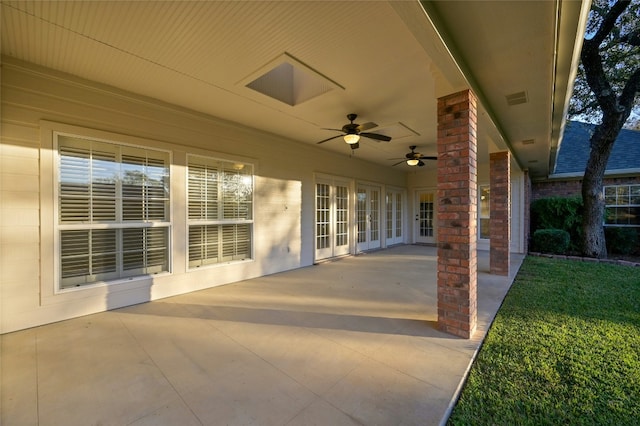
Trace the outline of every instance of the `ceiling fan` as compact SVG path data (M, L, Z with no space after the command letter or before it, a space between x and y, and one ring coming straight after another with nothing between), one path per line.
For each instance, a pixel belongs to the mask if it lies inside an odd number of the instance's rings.
M407 165L412 166L417 166L421 167L426 164L421 160L437 160L437 156L426 156L414 150L418 147L416 146L410 146L411 152L407 153L404 158L400 161L392 165L395 166L406 162ZM390 160L397 160L401 158L394 158Z
M365 123L361 125L353 122L357 118L357 114L352 113L347 115L347 119L351 122L346 124L340 129L325 128L325 130L330 130L342 132L343 134L331 137L317 142L318 145L340 137L343 137L346 143L350 145L353 150L359 148L359 143L360 137L364 137L378 141L389 142L392 138L388 136L380 134L368 132L364 131L378 126L376 124L371 122Z

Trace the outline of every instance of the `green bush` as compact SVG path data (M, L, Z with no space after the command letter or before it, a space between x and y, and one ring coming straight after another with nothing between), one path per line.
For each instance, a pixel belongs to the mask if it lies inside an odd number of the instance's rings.
M565 254L568 250L570 242L570 236L568 232L561 229L540 229L533 232L532 249L536 252L558 254Z
M559 229L568 232L570 237L569 249L572 251L579 251L582 238L582 223L583 203L581 197L551 197L536 200L531 203L531 228L532 236L537 230L546 229Z
M608 253L616 254L629 255L639 250L638 232L635 228L613 227L605 227L605 236Z

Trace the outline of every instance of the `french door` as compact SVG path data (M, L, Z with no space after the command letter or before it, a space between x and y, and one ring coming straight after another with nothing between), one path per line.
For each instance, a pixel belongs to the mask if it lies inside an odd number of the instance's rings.
M381 247L381 211L380 188L372 186L359 185L356 194L356 221L357 243L357 251L365 251Z
M344 255L349 253L349 188L347 183L329 181L316 183L316 204L315 247L315 259L320 260L338 256Z
M386 194L385 202L386 208L386 245L398 244L404 242L403 233L403 194L398 191L389 190Z
M414 241L417 243L423 243L432 244L436 242L435 213L436 206L435 203L435 191L417 191L416 194L415 207L416 211L415 214Z

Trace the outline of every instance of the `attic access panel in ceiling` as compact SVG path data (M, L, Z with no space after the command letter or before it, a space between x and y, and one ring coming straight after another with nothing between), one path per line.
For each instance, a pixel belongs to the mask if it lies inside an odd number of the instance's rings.
M240 83L246 87L291 106L295 106L335 89L345 89L330 79L299 61L290 55L285 53L256 72Z

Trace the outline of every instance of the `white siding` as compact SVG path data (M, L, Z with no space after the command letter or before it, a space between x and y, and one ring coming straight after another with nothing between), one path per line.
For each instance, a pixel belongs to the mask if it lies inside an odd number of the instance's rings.
M317 147L285 139L211 117L13 60L5 60L2 69L2 137L0 148L0 329L2 333L268 274L313 264L314 251L314 173L341 175L348 173L350 178L402 188L406 185L403 172L327 152ZM165 149L171 151L172 272L132 283L96 287L54 295L54 254L53 233L56 217L53 204L53 156L51 135L53 130L81 133L85 136ZM254 165L255 191L254 260L188 271L186 258L185 165L189 153L247 162Z

